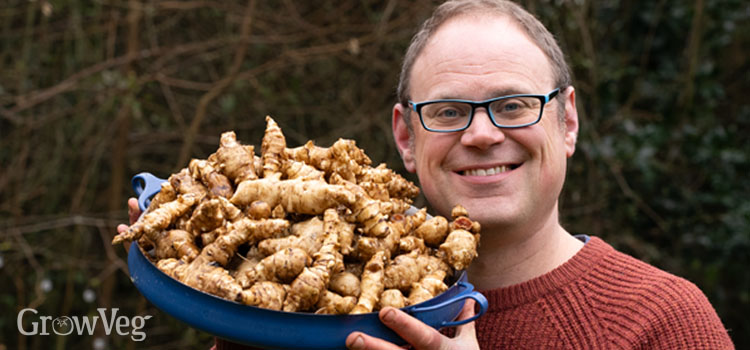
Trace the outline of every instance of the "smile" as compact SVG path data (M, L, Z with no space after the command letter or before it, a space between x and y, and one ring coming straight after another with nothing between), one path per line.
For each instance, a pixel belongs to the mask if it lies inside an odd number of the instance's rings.
M460 174L466 176L491 176L497 174L506 172L512 170L517 166L499 165L494 167L482 169L469 169L461 171Z

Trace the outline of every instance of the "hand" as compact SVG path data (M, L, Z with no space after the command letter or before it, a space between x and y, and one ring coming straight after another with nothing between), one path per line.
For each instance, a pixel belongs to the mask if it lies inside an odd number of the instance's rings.
M128 207L129 225L131 225L136 222L140 215L141 215L141 211L138 205L137 198L129 198L127 203ZM129 226L124 224L119 224L117 227L118 234L122 233L128 230ZM129 245L125 245L126 250L128 251Z
M440 332L398 309L388 307L379 311L379 318L385 325L392 329L411 345L415 350L433 350L438 349L442 350L453 349L479 349L474 321L457 327L455 337L449 338L440 333ZM404 348L378 338L372 337L360 332L353 332L346 338L346 345L348 349L389 350L400 349ZM461 320L473 317L475 301L468 299L457 319Z

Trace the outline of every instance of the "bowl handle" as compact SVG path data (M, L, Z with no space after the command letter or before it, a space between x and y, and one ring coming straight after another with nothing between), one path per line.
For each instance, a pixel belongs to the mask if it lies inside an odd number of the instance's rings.
M424 307L416 307L411 310L412 314L431 311L445 307L453 303L463 301L469 298L474 299L481 309L473 316L467 319L456 321L446 321L442 322L439 328L457 326L471 322L483 315L486 311L488 307L488 302L485 296L479 292L473 290L473 286L471 284L462 282L456 282L459 284L468 286L468 288L471 292L459 294L438 304Z
M143 212L147 209L153 196L161 190L161 184L167 180L159 178L148 172L143 172L136 175L132 178L131 183L133 189L138 198L139 207Z

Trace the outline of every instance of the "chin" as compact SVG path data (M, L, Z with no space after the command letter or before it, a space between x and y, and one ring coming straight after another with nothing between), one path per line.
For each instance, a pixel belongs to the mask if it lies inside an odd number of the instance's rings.
M474 201L470 204L461 204L466 208L471 219L479 222L484 227L502 227L513 226L513 223L518 221L519 213L515 212L518 208L515 206L508 208L502 205L498 205L497 201L488 203L485 201Z

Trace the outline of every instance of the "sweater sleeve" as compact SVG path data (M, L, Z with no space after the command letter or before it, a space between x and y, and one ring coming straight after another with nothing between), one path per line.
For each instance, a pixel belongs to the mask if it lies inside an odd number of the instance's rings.
M660 301L652 304L659 309L652 310L654 319L645 328L643 349L734 349L734 345L716 312L706 297L695 284L679 277L673 276L661 286Z

